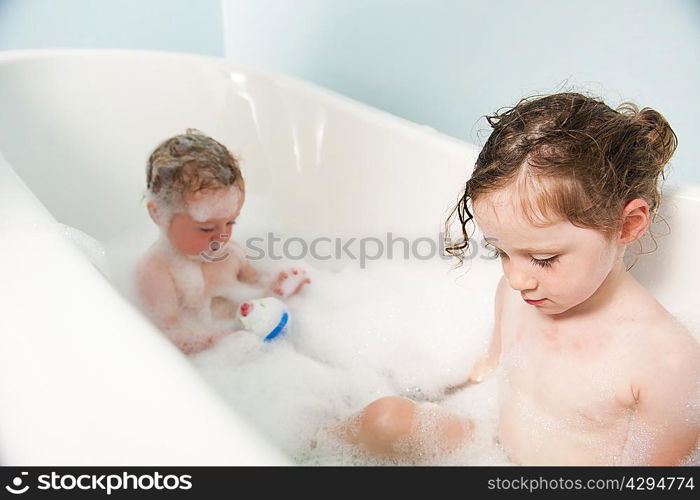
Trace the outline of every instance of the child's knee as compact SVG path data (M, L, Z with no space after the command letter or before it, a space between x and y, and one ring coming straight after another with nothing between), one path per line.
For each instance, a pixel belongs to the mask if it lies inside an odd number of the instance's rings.
M395 442L401 438L410 434L413 428L417 405L412 400L396 396L389 396L377 400L369 404L363 411L361 419L360 440L370 451L379 452L390 452Z

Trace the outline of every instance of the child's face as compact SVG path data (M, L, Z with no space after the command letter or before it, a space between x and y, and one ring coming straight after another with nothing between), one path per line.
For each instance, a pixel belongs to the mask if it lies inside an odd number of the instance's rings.
M577 227L567 221L560 221L545 227L535 227L521 214L515 212L511 205L512 198L505 190L478 198L473 204L474 217L488 243L499 250L504 274L512 288L520 292L523 299L532 300L547 299L540 303L530 305L546 315L560 314L581 304L592 296L611 272L622 255L615 241L607 241L599 231Z
M178 251L189 256L200 256L204 253L211 254L227 243L231 236L233 226L242 208L245 195L238 186L213 191L201 192L185 196L185 210L174 214L170 221L167 232L168 237L173 247Z

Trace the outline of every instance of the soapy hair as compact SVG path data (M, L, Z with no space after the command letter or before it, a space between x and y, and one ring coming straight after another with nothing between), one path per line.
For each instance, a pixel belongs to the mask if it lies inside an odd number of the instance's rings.
M225 188L235 184L243 189L243 180L238 161L224 145L195 129L187 129L185 133L169 138L159 145L149 157L146 174L147 188L151 197L169 204L181 203L185 194L193 194L201 191Z
M610 242L622 228L622 209L633 199L642 198L649 204L653 223L661 200L660 178L665 180L664 168L677 147L677 138L666 119L658 112L650 108L639 109L634 103L625 103L613 110L600 100L577 93L560 93L547 96L526 98L513 107L486 117L493 130L478 156L473 172L446 223L446 251L462 261L469 244L467 225L474 217L468 206L480 197L512 185L516 188L513 201L529 222L538 228L558 220L567 220L579 227L599 230ZM449 231L456 218L461 226L462 239L456 243L450 240Z

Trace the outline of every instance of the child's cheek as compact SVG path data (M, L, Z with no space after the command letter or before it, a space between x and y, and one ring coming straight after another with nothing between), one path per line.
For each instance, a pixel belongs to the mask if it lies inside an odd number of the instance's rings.
M179 231L175 236L175 240L174 242L177 249L184 254L193 256L201 254L204 251L208 249L209 239L208 235L198 230L192 231Z

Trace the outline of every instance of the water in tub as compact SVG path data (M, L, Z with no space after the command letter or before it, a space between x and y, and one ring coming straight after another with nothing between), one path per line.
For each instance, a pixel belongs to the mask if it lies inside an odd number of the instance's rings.
M314 283L286 301L291 317L291 331L267 343L252 335L229 335L212 348L189 358L203 376L239 412L256 425L287 454L301 464L392 464L394 460L371 458L349 446L342 445L323 431L379 397L398 394L424 401L440 399L439 404L468 415L478 425L475 441L446 457L426 457L429 464L509 465L506 454L496 445L497 375L448 397L440 397L441 389L465 380L473 364L485 350L493 324L493 298L500 271L499 262L477 258L459 270L452 270L452 262L436 257L428 260L404 259L400 244L395 251L399 258L368 261L362 270L358 261L281 261L268 258L252 261L256 267L269 270L291 265L307 267ZM105 243L113 282L124 294L133 299L131 277L135 263L157 236L155 227L147 221ZM232 238L242 244L252 235L294 236L281 227L271 227L274 210L272 202L249 195ZM670 310L698 336L700 319L695 312ZM691 463L699 463L697 452Z

